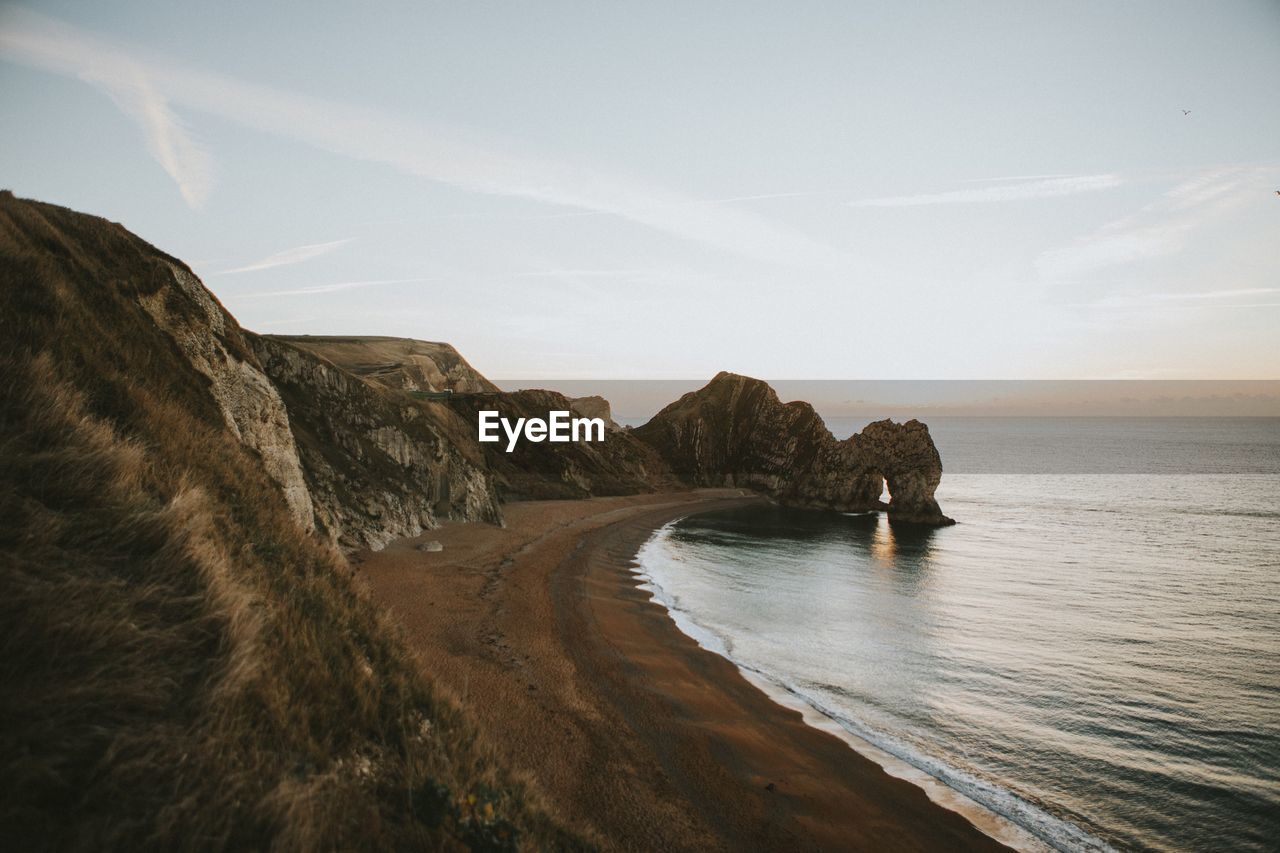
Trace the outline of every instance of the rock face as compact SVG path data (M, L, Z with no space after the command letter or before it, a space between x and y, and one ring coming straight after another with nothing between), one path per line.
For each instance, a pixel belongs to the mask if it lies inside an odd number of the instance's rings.
M868 460L885 478L891 498L889 506L890 515L902 520L939 526L953 524L953 520L943 514L934 496L942 475L941 459L925 424L913 419L901 425L887 419L870 424L845 442L852 447L854 459Z
M396 537L414 536L444 520L502 522L497 490L474 436L474 428L441 403L416 400L406 394L383 390L286 341L251 334L247 337L265 370L286 403L313 502L318 529L343 548L379 548Z
M244 331L184 264L143 242L118 225L60 208L20 201L3 194L8 252L33 264L32 282L56 266L59 278L28 295L32 304L54 300L65 317L77 312L109 326L81 344L114 353L92 366L101 374L90 384L95 402L108 414L143 418L147 413L104 377L118 375L125 388L140 364L163 365L170 397L213 429L224 430L275 484L294 523L304 532L316 531L342 548L380 547L395 537L415 535L445 519L502 522L497 490L471 426L446 407L362 379L304 349ZM422 358L417 375L460 388L493 388L448 346L382 339L396 352ZM109 348L127 346L133 363ZM15 293L36 285L14 281Z
M803 402L782 403L767 382L723 372L703 388L674 402L631 433L657 450L676 475L695 486L750 487L789 505L857 511L887 508L892 519L935 526L955 523L942 514L933 496L942 473L941 460L924 424L914 420L902 425L883 420L845 441L836 440L811 405ZM879 499L887 480L892 501L886 508Z
M499 389L477 371L449 344L402 338L370 336L265 336L318 356L371 383L392 390L434 392L476 393L495 392Z
M234 436L258 454L267 473L281 488L297 525L308 531L314 528L313 507L289 424L288 414L277 390L246 349L244 335L232 319L188 269L166 260L162 262L172 276L171 286L140 295L138 301L160 330L178 346L192 367L209 380L208 389Z

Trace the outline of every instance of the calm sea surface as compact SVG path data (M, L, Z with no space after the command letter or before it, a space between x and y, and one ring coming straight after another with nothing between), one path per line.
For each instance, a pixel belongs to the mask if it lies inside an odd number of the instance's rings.
M761 507L691 516L661 530L640 554L640 569L683 627L707 645L827 714L845 729L931 775L1060 849L1276 850L1280 843L1280 419L939 419L929 423L947 468L937 497L959 526L929 532L891 527L880 514L850 515ZM863 425L831 423L839 436Z

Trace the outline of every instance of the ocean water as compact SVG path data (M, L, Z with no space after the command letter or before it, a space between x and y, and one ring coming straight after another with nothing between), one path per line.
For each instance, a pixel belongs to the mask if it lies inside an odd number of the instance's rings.
M947 469L937 497L959 525L934 531L891 526L884 517L756 507L690 516L664 528L641 550L638 569L686 631L776 688L802 700L855 736L941 781L1057 849L1239 850L1280 848L1280 419L942 419L930 424Z

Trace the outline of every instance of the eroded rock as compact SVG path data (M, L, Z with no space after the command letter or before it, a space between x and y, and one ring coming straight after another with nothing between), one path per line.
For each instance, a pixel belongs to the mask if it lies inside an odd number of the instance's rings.
M174 287L139 295L139 302L160 329L175 342L192 366L209 380L209 390L233 435L260 456L264 469L280 487L295 521L303 530L314 530L313 507L290 427L287 410L277 390L246 347L241 330L194 275L185 268L166 260L165 264L172 274Z
M853 447L853 459L864 465L870 465L885 478L891 498L889 508L889 514L897 520L933 525L947 525L955 522L943 514L934 496L942 475L942 461L925 424L915 419L899 424L887 419L872 423L845 442Z
M845 441L836 440L812 406L803 402L783 403L767 382L726 372L717 375L708 385L673 402L632 434L656 449L677 476L696 486L750 487L788 505L855 511L886 509L894 520L934 525L955 523L942 514L934 497L942 472L941 460L925 425L914 420L902 425L883 420ZM887 507L879 500L887 480L892 500Z
M248 338L263 367L280 392L288 409L314 506L318 529L343 548L380 548L395 538L415 536L445 520L501 522L502 517L494 482L472 432L474 428L445 406L419 402L399 392L384 390L287 341L248 334Z

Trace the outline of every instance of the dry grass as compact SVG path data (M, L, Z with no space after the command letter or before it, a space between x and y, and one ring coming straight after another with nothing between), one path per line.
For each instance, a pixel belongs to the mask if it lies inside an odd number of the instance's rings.
M253 455L231 437L198 376L138 306L136 296L166 286L167 274L159 252L112 223L2 194L0 203L0 569L0 848L344 849L577 847L496 764L455 705L423 684L397 633L361 594L339 555L293 527L281 495ZM226 344L252 358L237 339Z

